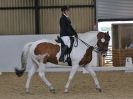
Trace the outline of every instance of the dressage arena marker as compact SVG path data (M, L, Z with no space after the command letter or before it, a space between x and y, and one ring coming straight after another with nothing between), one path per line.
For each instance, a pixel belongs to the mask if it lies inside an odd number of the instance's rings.
M125 67L133 67L132 60L132 58L130 57L126 57ZM124 71L127 72L133 72L133 70L127 70L129 71Z

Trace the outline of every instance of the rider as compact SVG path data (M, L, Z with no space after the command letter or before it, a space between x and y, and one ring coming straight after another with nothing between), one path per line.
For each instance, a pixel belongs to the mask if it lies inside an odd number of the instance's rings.
M69 15L70 11L69 6L63 6L61 9L62 15L60 19L60 36L64 43L65 44L61 46L61 55L59 59L60 62L64 62L64 54L67 52L65 51L69 51L67 50L73 47L72 46L74 42L74 36L77 37L78 36L76 32L73 28L71 24L71 19L70 21Z

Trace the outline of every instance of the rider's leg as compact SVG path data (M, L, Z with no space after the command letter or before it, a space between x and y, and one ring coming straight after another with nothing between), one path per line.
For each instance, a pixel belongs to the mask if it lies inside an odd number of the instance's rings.
M67 59L65 61L69 64L67 65L72 66L72 63L70 55L73 47L74 41L74 37L70 37L70 47L67 52Z
M70 54L72 50L74 42L74 37L70 37L70 45L68 53Z
M61 55L59 59L60 62L64 62L64 56L67 52L68 48L70 48L70 37L68 36L64 36L60 38L63 40L63 41L65 45L61 45Z
M64 36L60 38L63 40L64 44L68 46L70 49L70 37L68 36Z
M59 60L60 62L64 62L64 56L68 48L69 47L65 45L61 45L61 54Z

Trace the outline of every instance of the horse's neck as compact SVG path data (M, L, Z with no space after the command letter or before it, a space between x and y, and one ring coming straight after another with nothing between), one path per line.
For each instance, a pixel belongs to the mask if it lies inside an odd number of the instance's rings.
M80 61L81 59L84 55L88 47L81 42L79 40L78 45L77 47L73 47L71 55L72 59L77 60L75 61Z
M81 34L80 38L89 45L91 46L95 46L95 45L97 41L96 35L98 34L94 33L86 33L82 35ZM79 40L79 42L80 42L80 41Z

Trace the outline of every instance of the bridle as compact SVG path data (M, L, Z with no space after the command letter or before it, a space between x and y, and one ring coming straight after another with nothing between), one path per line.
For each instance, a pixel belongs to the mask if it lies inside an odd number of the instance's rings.
M78 40L79 40L85 45L89 48L90 47L92 46L90 45L81 39L77 37L74 38L76 38L76 42L77 44L73 46L76 47L78 46ZM98 53L99 53L98 49L99 48L95 46L97 45L96 43L94 47L93 45L94 49L93 50Z

